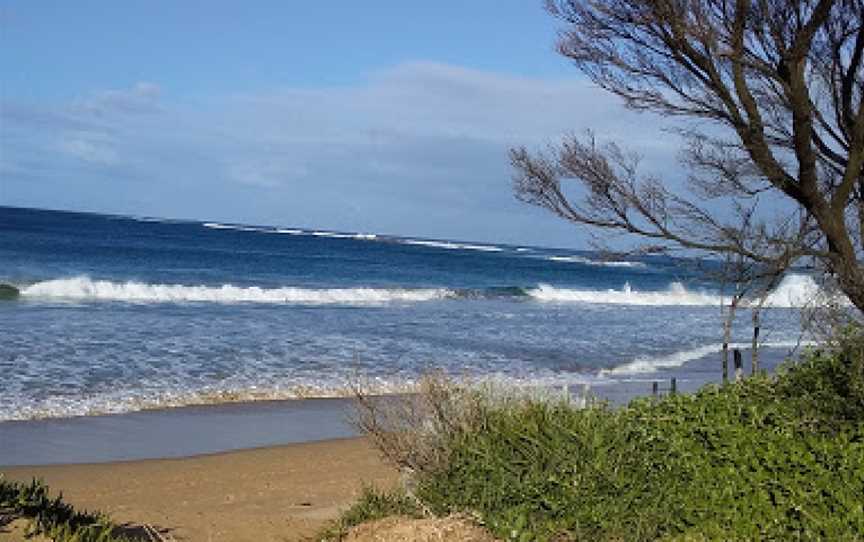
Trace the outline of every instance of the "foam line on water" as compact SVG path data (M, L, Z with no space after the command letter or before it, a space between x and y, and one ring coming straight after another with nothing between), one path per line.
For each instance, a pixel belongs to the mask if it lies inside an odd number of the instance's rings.
M137 390L118 390L97 394L55 396L37 401L30 401L0 409L0 422L102 415L181 407L321 398L335 398L354 397L359 385L368 395L394 395L416 391L420 375L388 378L379 377L365 378L353 374L351 378L327 377L317 380L303 379L291 382L279 382L277 377L269 384L246 383L206 386L184 389L167 384L159 389ZM559 395L562 386L576 387L600 381L596 375L546 374L541 373L524 376L498 374L474 375L458 374L459 382L510 393L521 390L537 390L541 393L551 390Z
M219 230L228 230L248 232L264 232L269 231L263 228L255 227L251 226L237 225L225 224L213 222L208 222L202 224L205 228Z
M468 250L486 252L500 252L504 250L500 247L489 245L485 245L462 243L443 241L437 241L417 239L405 239L400 241L402 244L446 249L451 250Z
M713 354L719 354L722 350L722 344L716 343L676 352L666 355L652 357L642 356L614 368L599 371L601 376L616 376L652 373L662 369L666 369L680 367L689 362L697 360ZM811 341L785 341L781 342L760 343L760 348L783 348L790 349L816 344ZM727 346L731 349L749 349L752 345L748 343L731 343Z

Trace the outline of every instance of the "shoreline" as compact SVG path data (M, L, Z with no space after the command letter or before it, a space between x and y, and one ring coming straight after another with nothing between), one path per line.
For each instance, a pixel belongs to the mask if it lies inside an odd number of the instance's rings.
M349 421L353 398L306 398L302 399L269 400L186 406L113 414L0 422L0 466L81 464L190 457L240 450L352 437L358 436ZM685 367L671 367L646 374L637 374L605 383L596 383L589 388L591 394L614 405L623 405L635 397L651 395L652 382L659 382L661 392L668 390L671 378L677 378L678 392L689 393L710 382L719 382L719 359L713 355L687 363ZM780 349L765 349L760 352L762 367L771 372L785 356ZM578 397L583 391L582 386L570 386L567 390L572 397ZM563 389L548 388L554 393L564 393Z
M191 541L230 540L237 542L303 540L313 535L358 497L363 486L370 484L383 488L394 487L399 477L395 469L385 464L364 438L355 437L265 447L180 458L132 460L107 463L0 467L0 471L7 479L21 481L40 478L50 486L54 495L62 491L65 500L77 508L104 512L119 524L134 526L149 525L168 538ZM0 542L17 540L14 533L4 533L0 526Z

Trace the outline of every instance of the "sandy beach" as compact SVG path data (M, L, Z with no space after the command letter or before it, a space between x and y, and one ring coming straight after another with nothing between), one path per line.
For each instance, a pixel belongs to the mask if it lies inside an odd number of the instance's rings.
M398 476L394 469L385 465L362 437L270 447L184 458L89 464L0 468L0 472L11 480L28 480L33 477L41 478L54 489L62 490L65 499L77 507L105 512L119 523L148 524L180 541L200 542L233 541L291 541L307 539L355 499L365 483L385 487L397 483ZM11 542L20 536L0 529L0 542Z

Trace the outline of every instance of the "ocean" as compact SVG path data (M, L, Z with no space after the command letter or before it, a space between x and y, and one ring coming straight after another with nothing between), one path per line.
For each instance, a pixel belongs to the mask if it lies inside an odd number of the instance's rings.
M722 326L720 286L708 279L698 262L657 255L609 260L589 251L391 236L367 232L336 232L289 225L263 226L0 207L0 282L19 288L19 298L0 302L0 421L83 416L187 405L345 395L358 384L375 393L399 392L430 371L518 386L555 387L606 386L674 376L683 382L704 378L707 365L718 379ZM771 295L763 315L762 346L780 357L801 341L799 306L816 285L804 274L789 274ZM750 311L741 310L732 334L736 343L750 344Z

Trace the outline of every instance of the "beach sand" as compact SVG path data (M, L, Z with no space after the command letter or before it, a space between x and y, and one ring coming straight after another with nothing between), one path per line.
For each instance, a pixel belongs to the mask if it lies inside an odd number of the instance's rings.
M388 488L398 483L398 472L385 464L364 438L350 438L278 446L185 458L130 461L109 463L0 468L8 479L25 481L35 477L43 479L52 489L62 490L65 500L82 509L103 511L119 523L148 524L180 541L199 542L290 541L307 539L357 498L364 483ZM19 531L0 534L0 542L9 542L22 539Z

